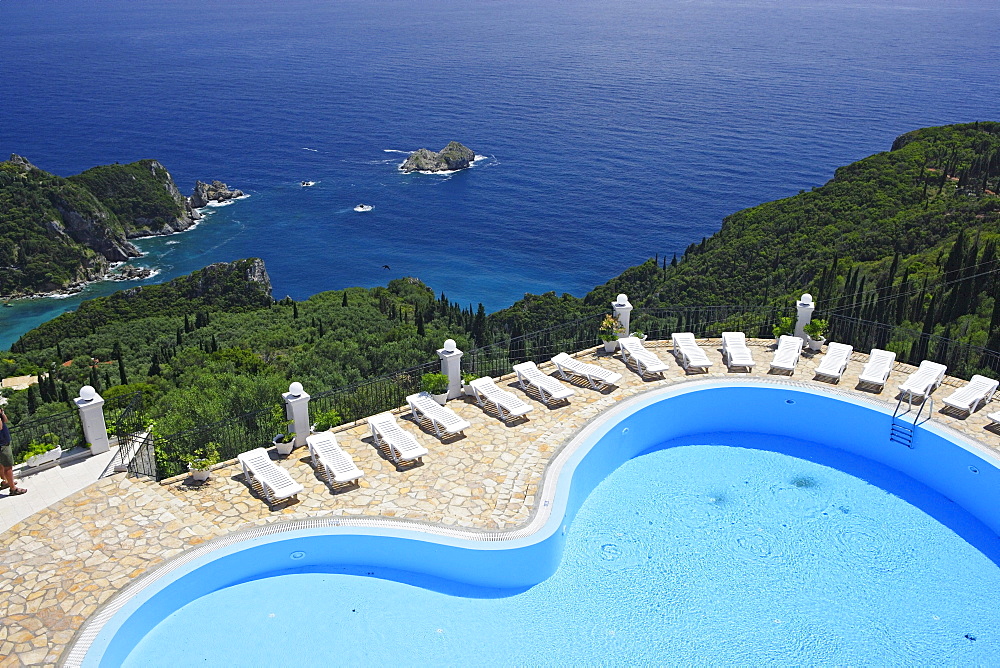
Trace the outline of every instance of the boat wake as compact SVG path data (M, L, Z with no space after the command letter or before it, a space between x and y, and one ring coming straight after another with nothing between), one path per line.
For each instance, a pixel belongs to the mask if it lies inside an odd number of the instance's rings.
M313 152L319 152L318 149L310 148L306 147L302 147L302 150L305 150Z

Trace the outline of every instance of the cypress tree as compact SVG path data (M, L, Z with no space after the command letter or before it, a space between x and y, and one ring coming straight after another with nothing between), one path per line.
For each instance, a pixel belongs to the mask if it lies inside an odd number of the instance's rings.
M157 376L161 374L161 369L158 354L154 352L152 357L151 364L148 371L147 376Z
M40 377L38 385L40 397L42 402L45 403L52 401L50 397L48 385L48 378L44 377Z
M298 311L297 302L292 301L293 309L293 319L298 319L299 315Z
M486 317L484 305L479 303L472 325L472 337L478 345L482 345L485 339L486 329Z
M184 317L184 332L189 334L192 330L190 324L189 318L187 314L185 314Z
M60 363L65 361L65 358L61 350L61 347L59 342L57 342L56 347L56 351L58 359Z
M425 334L424 320L422 315L419 311L416 316L416 324L417 334L420 336L424 336Z
M98 374L98 370L96 364L95 364L90 367L89 384L93 387L100 393L100 379Z
M676 252L675 254L674 252L670 265L672 266L670 267L676 267L678 263L677 256Z
M27 407L28 413L33 415L37 411L38 403L38 396L34 385L30 385L28 388L27 403Z
M67 385L63 382L61 383L60 394L61 400L65 403L70 404L70 399Z
M178 327L176 331L176 343L178 346L182 344L182 331L180 327Z
M342 307L347 307L348 305L348 294L346 290L343 292Z

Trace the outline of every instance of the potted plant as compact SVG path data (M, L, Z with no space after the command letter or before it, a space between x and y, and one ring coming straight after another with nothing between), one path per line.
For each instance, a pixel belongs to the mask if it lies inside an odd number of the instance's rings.
M804 332L809 336L808 347L814 351L819 351L826 340L825 335L829 328L829 321L821 319L813 319L803 327Z
M449 378L445 374L437 373L427 373L422 376L421 380L422 390L430 394L442 406L446 403L449 386Z
M33 467L57 460L61 455L62 451L59 445L59 436L53 433L46 433L39 438L30 440L26 449L21 455L22 459L28 467Z
M276 448L276 451L279 455L286 456L290 454L294 448L295 444L296 433L294 432L276 434L272 441Z
M188 469L191 474L191 479L195 481L202 482L209 478L211 467L216 465L220 462L219 449L219 444L215 442L208 442L205 446L197 451L187 462Z
M470 385L471 381L476 380L479 376L473 373L462 372L462 376L463 394L467 396L474 396L474 392Z
M621 324L616 317L607 313L598 328L598 335L604 343L605 352L611 353L615 350L619 336L625 333L625 329Z
M316 414L315 421L311 428L313 432L319 432L326 431L336 426L340 425L343 421L342 417L336 409L331 409L326 411L321 411Z
M783 335L790 335L794 333L795 322L792 317L781 317L776 325L774 325L772 329L773 334L776 339Z
M645 341L647 338L647 336L642 330L636 329L631 332L631 336L638 339Z

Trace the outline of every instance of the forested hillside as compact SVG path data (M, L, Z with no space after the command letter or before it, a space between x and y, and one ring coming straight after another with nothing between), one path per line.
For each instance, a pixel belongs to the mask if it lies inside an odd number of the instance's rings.
M20 156L12 155L10 160L0 163L0 296L7 297L52 292L102 277L108 271L109 263L125 261L141 254L128 238L153 234L162 234L183 229L193 223L193 215L164 167L151 159L129 164L97 167L67 179L42 171Z

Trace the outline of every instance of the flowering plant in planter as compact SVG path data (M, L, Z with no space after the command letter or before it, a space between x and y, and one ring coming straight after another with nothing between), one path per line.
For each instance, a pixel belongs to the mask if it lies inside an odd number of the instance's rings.
M625 333L624 328L615 316L607 313L598 328L598 334L602 341L606 343L617 340L618 336Z

